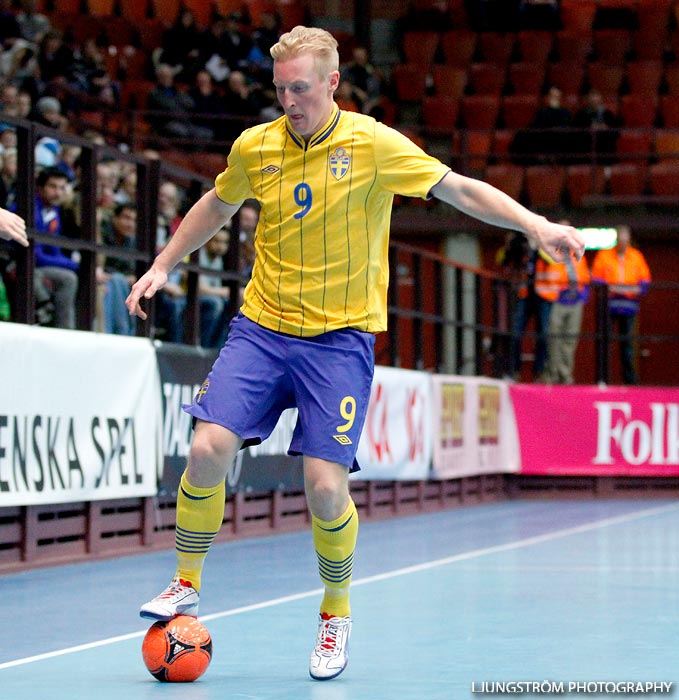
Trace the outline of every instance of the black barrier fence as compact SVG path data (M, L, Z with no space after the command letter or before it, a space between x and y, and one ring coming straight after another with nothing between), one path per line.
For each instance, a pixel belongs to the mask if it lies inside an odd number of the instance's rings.
M479 374L496 377L511 377L509 361L515 293L512 281L488 270L458 263L430 250L398 240L400 232L410 229L414 241L422 216L428 217L429 237L436 236L438 250L447 236L460 232L484 233L475 222L458 218L437 219L425 211L403 207L395 212L395 237L390 246L389 331L378 338L376 353L379 364L460 374ZM53 237L34 232L35 176L40 165L35 161L36 146L46 137L81 149L71 208L76 225L71 233L58 241L65 250L80 255L77 328L83 331L100 329L102 288L97 284L97 267L103 255L135 261L137 277L147 269L159 248L158 221L158 195L162 182L173 182L186 193L186 201L192 203L213 186L213 180L164 158L162 154L137 154L68 134L63 134L21 119L5 118L17 131L19 174L16 186L16 210L27 220L33 241L53 244ZM633 339L641 383L673 386L679 381L679 368L667 358L675 357L679 346L679 321L672 312L679 300L679 282L655 282L644 299ZM576 382L619 383L620 379L616 346L621 339L609 325L606 287L596 286L585 312L578 351ZM137 241L135 250L107 246L100 241L98 213L105 177L101 167L112 161L136 170ZM11 297L14 322L35 324L34 274L35 266L33 250L10 245L0 251L16 267ZM190 346L200 345L198 278L201 271L197 252L180 265L186 272L186 310L183 316L183 341ZM247 280L239 271L239 220L236 214L221 277L230 289L229 318L237 312L240 290ZM136 335L163 339L154 300L150 300L147 321L137 320ZM519 378L529 378L535 334L530 326L522 337L522 365L528 369ZM652 221L654 227L663 216Z

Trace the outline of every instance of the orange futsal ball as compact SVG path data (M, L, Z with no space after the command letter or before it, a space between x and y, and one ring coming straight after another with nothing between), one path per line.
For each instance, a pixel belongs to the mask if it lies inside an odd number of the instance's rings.
M145 636L142 645L142 656L147 669L158 680L164 682L192 682L201 676L207 669L212 657L212 642L210 634L206 627L194 617L180 615L168 621L159 621L153 624Z

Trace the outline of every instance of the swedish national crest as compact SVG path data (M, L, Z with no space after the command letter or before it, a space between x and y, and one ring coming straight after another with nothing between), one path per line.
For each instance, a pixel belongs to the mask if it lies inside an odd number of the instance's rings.
M340 180L345 176L349 169L351 164L351 157L344 147L339 147L332 152L329 157L329 165L331 173L336 180Z

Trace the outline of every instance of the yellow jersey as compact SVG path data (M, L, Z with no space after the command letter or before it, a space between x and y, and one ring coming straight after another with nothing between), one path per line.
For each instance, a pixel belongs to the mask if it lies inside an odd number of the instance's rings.
M217 197L230 204L254 197L262 204L255 240L256 256L250 281L245 290L241 312L253 321L271 330L298 336L310 336L349 327L368 332L384 331L387 323L388 241L393 195L428 197L431 190L450 169L423 151L407 137L365 115L341 111L336 105L328 122L306 142L291 127L286 117L245 130L233 144L225 171L218 175L215 182Z

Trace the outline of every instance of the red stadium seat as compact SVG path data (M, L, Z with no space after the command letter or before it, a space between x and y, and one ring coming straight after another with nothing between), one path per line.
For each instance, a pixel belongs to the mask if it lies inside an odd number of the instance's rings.
M629 30L619 29L601 29L593 32L593 38L594 60L598 61L605 64L621 66L623 65L632 48L631 33Z
M679 64L671 64L665 67L664 79L667 86L668 93L672 95L679 95Z
M114 14L116 0L87 0L87 9L90 14L98 16L109 17Z
M461 148L463 160L463 169L474 174L481 174L485 169L487 165L493 141L493 132L485 130L479 131L472 129L467 129L463 132Z
M616 142L616 151L619 155L636 157L638 160L647 159L651 155L653 148L653 131L649 129L625 129L620 130L618 138Z
M465 127L471 129L493 129L496 125L499 112L500 100L498 96L494 95L464 95L460 101L460 106L462 119Z
M444 62L449 65L466 68L471 63L475 53L477 44L477 33L467 30L451 30L453 31L444 32L441 37L441 46L443 53Z
M465 69L450 65L444 64L435 64L431 66L430 73L435 94L448 97L457 98L461 97L465 91L467 83L467 72Z
M542 91L546 73L546 64L537 64L530 62L516 62L509 64L508 70L508 83L514 93L523 94L539 95Z
M651 195L673 197L679 198L679 162L673 161L662 161L664 162L654 163L649 167L648 178Z
M516 35L512 33L490 32L480 32L478 42L482 60L487 63L502 64L507 64L512 56L516 40Z
M662 160L679 160L679 130L671 129L656 129L654 139L654 150L658 158Z
M506 66L492 63L475 63L470 66L468 77L469 85L473 93L481 95L500 95L504 87L506 80Z
M582 206L587 196L600 195L604 193L606 185L605 169L601 166L594 166L583 164L574 165L567 166L566 171L566 190L571 206L578 207Z
M590 35L576 32L566 31L557 32L555 41L557 58L559 62L580 63L587 60L592 50L592 41Z
M659 112L660 122L664 128L679 128L679 95L662 95L660 99Z
M640 60L629 62L626 67L626 75L629 91L635 94L657 96L659 91L663 75L663 65L661 60Z
M457 99L448 97L434 96L424 97L422 108L422 115L425 132L434 135L443 135L452 136L459 113L459 103Z
M430 31L408 31L403 34L403 50L406 63L413 64L421 64L425 66L429 66L434 63L435 55L439 46L440 36L438 32Z
M520 56L522 61L533 64L535 66L544 66L548 61L553 48L554 40L554 36L552 32L546 31L525 31L519 31L517 38L517 42Z
M534 207L554 207L560 204L563 196L566 177L566 170L564 166L548 165L532 165L525 168L525 185L530 205Z
M121 16L127 19L138 27L141 35L142 29L140 23L144 22L149 15L149 5L148 0L120 0L120 8Z
M561 0L560 16L563 28L582 33L586 33L591 32L597 7L596 0Z
M486 181L490 184L504 192L513 198L518 200L522 194L524 181L524 168L518 165L506 164L496 164L487 166L485 177Z
M587 78L590 88L596 89L604 96L618 95L621 87L624 76L624 67L600 62L591 62L587 68Z
M425 94L427 76L421 65L405 64L396 64L392 70L392 78L396 93L397 100L401 102L420 102L423 98Z
M523 94L521 95L507 95L502 98L501 107L501 122L506 128L515 129L529 127L533 121L540 104L540 99L537 94L529 95Z
M546 84L549 86L556 86L565 94L578 94L581 90L583 84L585 71L583 62L562 61L548 65Z
M655 121L658 104L658 97L654 95L627 94L620 98L619 114L625 127L652 127Z
M617 163L610 166L609 171L609 188L611 195L627 197L637 197L644 194L646 183L646 173L647 167L645 163Z
M153 12L153 16L161 20L168 26L172 25L176 20L179 15L181 0L150 0Z

